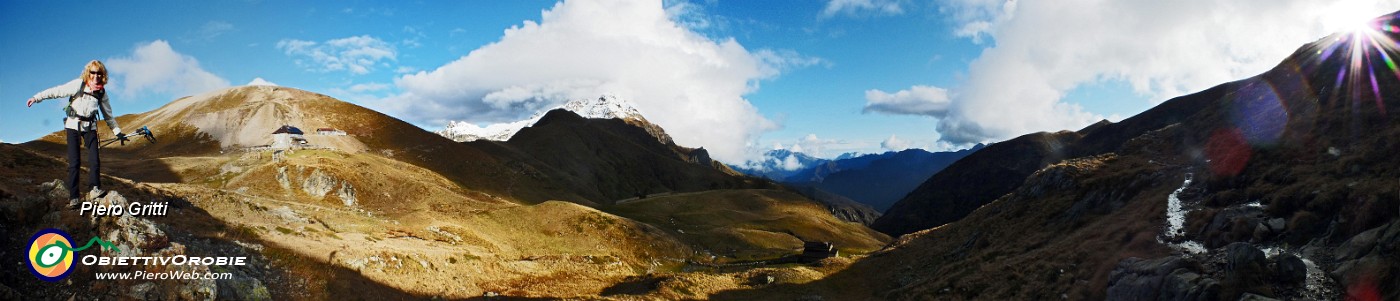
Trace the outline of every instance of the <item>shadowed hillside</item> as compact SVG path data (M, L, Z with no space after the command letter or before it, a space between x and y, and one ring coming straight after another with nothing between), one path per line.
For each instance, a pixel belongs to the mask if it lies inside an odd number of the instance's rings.
M973 209L965 216L929 221L941 215L938 195L985 188L990 186L945 187L911 197L893 209L876 226L903 235L888 247L830 277L811 283L722 292L716 299L828 297L838 299L1062 299L1163 300L1320 299L1392 300L1400 297L1400 264L1393 255L1400 245L1400 160L1393 156L1400 122L1390 111L1400 105L1400 80L1386 61L1373 58L1397 56L1394 48L1370 47L1372 42L1394 44L1397 21L1393 15L1377 19L1377 31L1340 33L1304 46L1269 72L1173 100L1119 124L1099 124L1077 133L1059 133L1076 136L1060 155L1068 157L1018 179L1003 195L967 201ZM1041 132L990 146L930 179L929 187L952 171L965 162L1022 162L1039 162L1046 152L1007 152L990 157L1002 144L1049 136ZM986 179L991 174L967 172L963 177ZM1372 74L1345 70L1387 70Z
M1082 134L1066 131L1055 133L1036 133L993 144L973 153L935 174L894 205L872 224L872 228L896 236L958 220L979 207L1021 185L1026 176L1050 164L1068 158L1070 154L1068 146L1082 138Z
M468 145L496 150L504 156L519 156L534 159L527 162L558 183L598 204L610 204L619 200L652 194L722 189L770 187L767 181L745 178L723 165L711 159L705 149L694 149L677 146L658 127L633 124L620 119L585 119L570 111L556 109L547 113L534 125L523 129L506 142L471 141Z

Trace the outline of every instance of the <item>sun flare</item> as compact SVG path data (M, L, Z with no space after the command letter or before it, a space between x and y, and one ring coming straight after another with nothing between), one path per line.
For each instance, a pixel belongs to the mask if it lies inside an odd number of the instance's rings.
M1323 23L1324 29L1328 32L1345 32L1352 33L1363 32L1369 30L1374 30L1373 18L1375 17L1373 10L1369 10L1361 1L1343 1L1338 3L1323 14Z

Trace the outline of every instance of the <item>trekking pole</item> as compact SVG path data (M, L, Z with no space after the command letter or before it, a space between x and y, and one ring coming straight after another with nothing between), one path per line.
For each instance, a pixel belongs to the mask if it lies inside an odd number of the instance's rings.
M152 144L156 143L156 139L153 134L146 125L139 129L129 134L117 133L115 138L103 140L102 139L100 147L105 147L113 143L118 142L124 146L126 142L130 140L130 137L137 136L144 136L148 142Z

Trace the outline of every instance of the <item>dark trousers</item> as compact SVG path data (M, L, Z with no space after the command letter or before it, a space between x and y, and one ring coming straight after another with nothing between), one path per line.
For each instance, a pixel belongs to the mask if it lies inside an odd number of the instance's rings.
M99 150L96 131L85 131L81 132L73 129L65 129L67 136L67 145L68 177L66 183L70 198L79 198L79 187L78 182L81 162L80 149L80 143L87 145L89 152L89 173L90 177L89 184L95 187L101 189L100 178L100 171Z

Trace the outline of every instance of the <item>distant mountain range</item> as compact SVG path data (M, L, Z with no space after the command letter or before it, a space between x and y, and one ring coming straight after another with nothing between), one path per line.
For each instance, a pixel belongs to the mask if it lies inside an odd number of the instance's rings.
M920 149L909 149L901 151L859 155L852 153L846 153L833 160L817 158L802 153L784 149L777 149L766 152L763 159L732 167L736 170L753 176L766 178L795 187L807 188L798 190L810 192L809 197L819 199L817 191L841 196L847 199L870 206L877 211L883 212L929 177L962 158L986 146L979 144L969 149L951 152L930 152Z
M524 120L479 126L473 123L462 121L450 121L446 128L435 133L459 142L467 142L479 140L504 141L509 139L523 128L533 125L541 119L548 110L544 110ZM553 109L562 109L573 112L585 118L605 119L616 118L627 120L645 120L640 112L631 102L613 95L605 95L598 98L586 98L574 100Z

